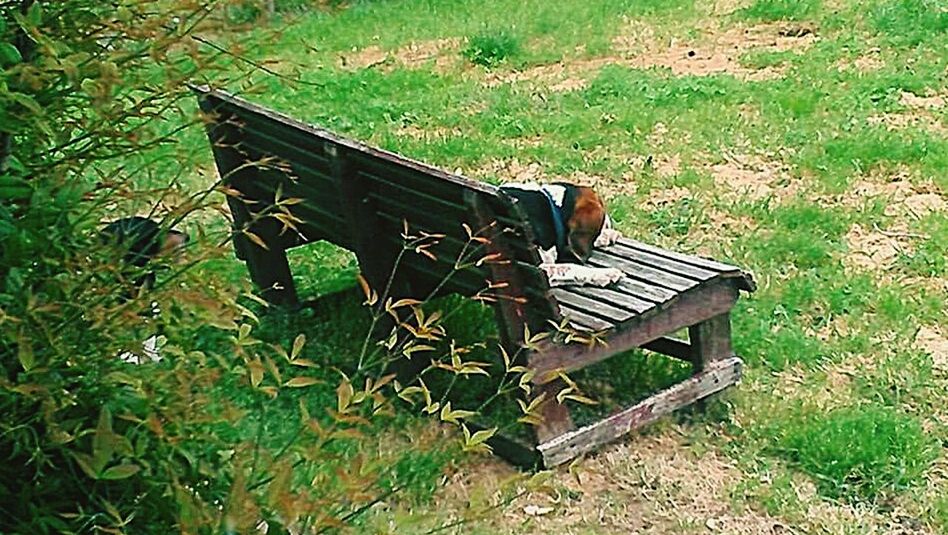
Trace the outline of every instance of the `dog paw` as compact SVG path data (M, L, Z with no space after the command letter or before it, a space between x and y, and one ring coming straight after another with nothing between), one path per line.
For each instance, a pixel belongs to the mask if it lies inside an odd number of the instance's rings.
M624 273L620 270L615 268L604 268L603 280L608 281L604 284L606 285L615 283L619 281L624 277Z
M588 272L583 283L585 284L597 286L607 286L621 280L624 275L620 270L613 268L593 268L593 270Z
M608 228L602 230L594 243L594 247L607 247L617 242L622 236L620 232L612 228Z

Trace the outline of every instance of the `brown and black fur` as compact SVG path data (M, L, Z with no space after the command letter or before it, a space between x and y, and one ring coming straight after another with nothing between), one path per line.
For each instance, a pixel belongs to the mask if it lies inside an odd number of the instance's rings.
M604 227L607 208L597 193L589 187L558 182L553 184L565 188L563 201L559 209L562 220L566 228L566 239L564 244L557 244L555 226L549 201L544 192L514 187L500 187L504 192L517 200L519 205L531 223L535 244L544 250L557 247L557 262L572 262L585 263L592 253L594 243Z
M131 279L131 284L138 289L148 289L154 286L155 280L155 270L144 270L146 266L162 254L179 251L188 241L189 237L186 233L171 229L165 230L156 222L147 218L135 216L124 218L111 222L102 230L100 237L103 243L114 246L122 251L123 273Z

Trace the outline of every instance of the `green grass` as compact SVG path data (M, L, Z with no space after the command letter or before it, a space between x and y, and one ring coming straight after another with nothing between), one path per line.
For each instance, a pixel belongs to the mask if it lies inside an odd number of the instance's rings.
M261 90L246 97L299 118L467 175L495 182L514 179L510 171L538 163L546 179L594 176L607 191L612 216L625 234L675 249L699 252L741 265L756 274L758 293L741 298L733 315L734 349L748 362L743 385L702 418L686 420L683 427L701 446L735 459L749 493L734 505L764 510L807 531L819 531L796 492L801 481L815 484L821 506L832 508L843 497L889 522L892 502L935 532L948 530L947 482L931 467L948 437L945 425L948 383L932 357L913 343L920 327L947 324L948 220L942 210L914 214L887 196L856 196L858 184L905 181L914 195L934 193L944 200L948 186L948 142L940 131L914 126L889 127L873 121L884 114L927 115L944 124L946 107L917 110L903 104L902 93L945 95L946 5L942 0L843 2L760 0L734 13L709 13L707 6L691 1L590 0L585 2L497 1L488 9L476 1L393 0L354 2L346 9L306 12L282 28L276 41L264 29L252 34L250 50L310 82L300 85L257 72ZM804 21L820 38L806 47L783 50L760 47L733 53L744 69L776 68L784 75L755 81L734 73L676 74L666 67L635 67L635 53L617 49L625 37L638 36L659 53L670 42L702 42L702 35L772 21ZM266 320L268 336L287 345L298 331L308 334L310 357L345 370L367 326L357 307L333 298L296 317ZM612 402L620 392L630 400L681 377L677 364L634 353L585 374L592 393ZM290 252L303 298L322 296L352 286L357 268L352 256L320 243ZM390 52L437 38L458 43L446 51L447 65L342 67L339 58L373 45ZM731 155L756 157L782 169L775 177L753 172L772 189L761 197L733 191L727 177L715 176L711 166ZM418 497L432 494L431 480L460 460L455 451L423 453L397 464L392 475ZM901 249L892 265L872 269L852 264L853 249L847 237L853 225L898 236ZM177 147L163 147L157 154L169 169L206 183L211 165L200 128L184 132ZM462 341L488 343L480 358L496 358L491 313L475 305L451 321L448 331ZM553 91L554 81L522 74L562 62L566 67L608 56L607 64L570 74L586 81L573 91ZM242 264L221 259L205 269L237 288L246 283ZM649 163L678 156L681 168L668 175ZM853 379L841 386L829 381L834 368L855 370ZM687 194L653 204L672 188L684 188ZM867 68L846 67L867 56L878 62ZM329 389L314 395L313 406L333 395Z
M487 67L495 66L516 56L521 47L520 40L510 32L504 31L489 33L484 33L469 38L467 47L461 52L471 63Z
M800 20L808 18L814 14L821 6L820 0L757 0L750 6L739 11L746 18L766 21L787 20Z
M870 13L871 24L874 29L886 35L890 41L898 45L907 46L915 46L929 40L933 37L943 37L948 30L948 13L945 0L884 0L876 4Z
M779 454L816 478L817 485L830 497L873 499L885 492L898 491L917 482L935 455L935 448L916 420L889 408L866 405L857 407L837 409L828 413L802 415L799 419L788 421L786 426L776 432L781 435L776 441Z

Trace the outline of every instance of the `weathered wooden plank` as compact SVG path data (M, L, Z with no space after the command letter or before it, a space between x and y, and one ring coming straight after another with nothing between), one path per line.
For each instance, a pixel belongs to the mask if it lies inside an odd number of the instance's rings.
M580 428L538 445L545 467L550 468L564 463L651 422L673 411L724 389L740 380L743 364L740 358L732 357L714 363L700 373L616 414L590 425Z
M733 352L731 344L730 313L726 312L689 327L689 338L694 349L693 356L694 369L699 371L707 366L710 362L731 356Z
M626 293L610 289L590 286L568 286L567 288L572 292L586 297L602 301L609 305L625 309L638 314L654 307L655 303L644 301Z
M702 282L712 279L720 275L719 272L701 268L676 260L631 248L621 243L618 243L603 250L609 253L617 256L639 262L664 271Z
M263 157L269 157L276 161L271 166L277 166L281 161L296 167L304 168L328 182L332 181L330 165L325 158L317 155L312 152L273 142L261 139L259 135L244 137L240 142L240 146L253 151Z
M687 342L672 337L664 336L642 345L642 348L686 361L693 363L694 350L693 346Z
M611 323L618 323L626 320L636 315L636 313L632 311L616 307L602 301L587 297L574 292L571 288L565 287L561 287L552 289L552 293L559 303L569 305L574 309L580 310L584 312L588 315L593 315L601 318Z
M642 251L651 253L668 258L699 267L723 273L734 272L742 272L740 268L710 259L671 251L654 246L629 238L621 238L618 242L618 244Z
M414 252L410 253L413 259L426 264L442 264L453 268L462 251L466 242L466 238L462 240L455 236L448 235L440 239L439 243L429 250L436 255L436 261ZM527 249L516 249L511 247L510 250L519 255L508 261L516 262L519 270L523 272L524 280L527 286L535 287L539 293L545 293L547 287L545 276L538 266L529 260ZM379 210L378 214L379 218L387 222L389 227L392 231L379 239L396 243L401 247L405 244L400 235L403 220L398 216ZM471 244L464 252L464 256L468 263L474 262L487 254L483 245ZM420 230L432 232L439 232L422 226ZM409 221L413 229L418 230L418 224Z
M615 256L604 250L598 250L589 258L589 263L595 266L618 268L629 277L654 285L677 291L684 291L697 286L699 282L654 268L635 261Z
M364 167L360 169L360 175L373 184L377 195L396 196L406 201L412 202L422 206L431 206L435 209L441 209L453 213L467 213L467 208L463 203L463 191L455 190L448 194L435 193L412 186L390 176L382 176L382 173L367 172Z
M400 155L337 135L326 129L294 119L284 114L260 106L241 98L222 91L212 90L206 86L191 86L192 90L209 103L209 111L214 110L236 113L246 122L267 121L305 132L310 135L356 151L365 155L397 165L402 166L486 193L496 196L497 188L489 184L478 182L405 157Z
M269 195L265 198L255 199L270 207L274 205L276 191L279 187L283 199L294 197L304 199L304 201L287 207L291 212L298 206L305 205L306 213L328 221L342 225L345 224L345 217L343 213L334 210L330 207L340 208L338 199L330 201L328 198L325 203L313 198L313 195L302 192L296 191L297 186L288 186L281 189L278 183L261 181L257 184L261 191ZM271 213L279 213L271 209ZM298 195L298 193L303 193L303 195Z
M679 294L673 290L625 277L613 286L617 289L640 300L660 304L667 304L675 300Z
M562 315L568 319L572 327L582 331L603 331L611 328L615 325L605 320L588 314L582 311L564 304L560 302L560 310Z
M248 137L262 136L278 142L282 142L320 155L324 154L324 148L327 143L337 146L333 141L320 136L315 136L303 129L271 117L265 117L246 110L235 107L223 108L235 110L241 123L241 131ZM327 157L326 161L327 165L329 161Z
M560 346L548 341L541 343L540 350L543 354L543 358L537 360L539 367L536 371L535 383L549 376L550 371L560 369L568 371L579 369L603 360L615 354L644 344L667 334L692 325L730 310L738 298L738 290L731 284L721 281L716 281L682 294L677 302L673 306L647 314L636 316L606 333L604 340L607 345L584 346L578 345Z

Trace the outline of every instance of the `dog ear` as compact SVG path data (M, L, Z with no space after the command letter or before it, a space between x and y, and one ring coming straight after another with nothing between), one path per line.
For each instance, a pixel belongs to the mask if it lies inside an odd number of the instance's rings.
M604 203L593 189L581 185L577 190L576 200L572 215L568 221L568 237L569 247L574 256L584 264L592 253L594 244L603 227L606 215Z

